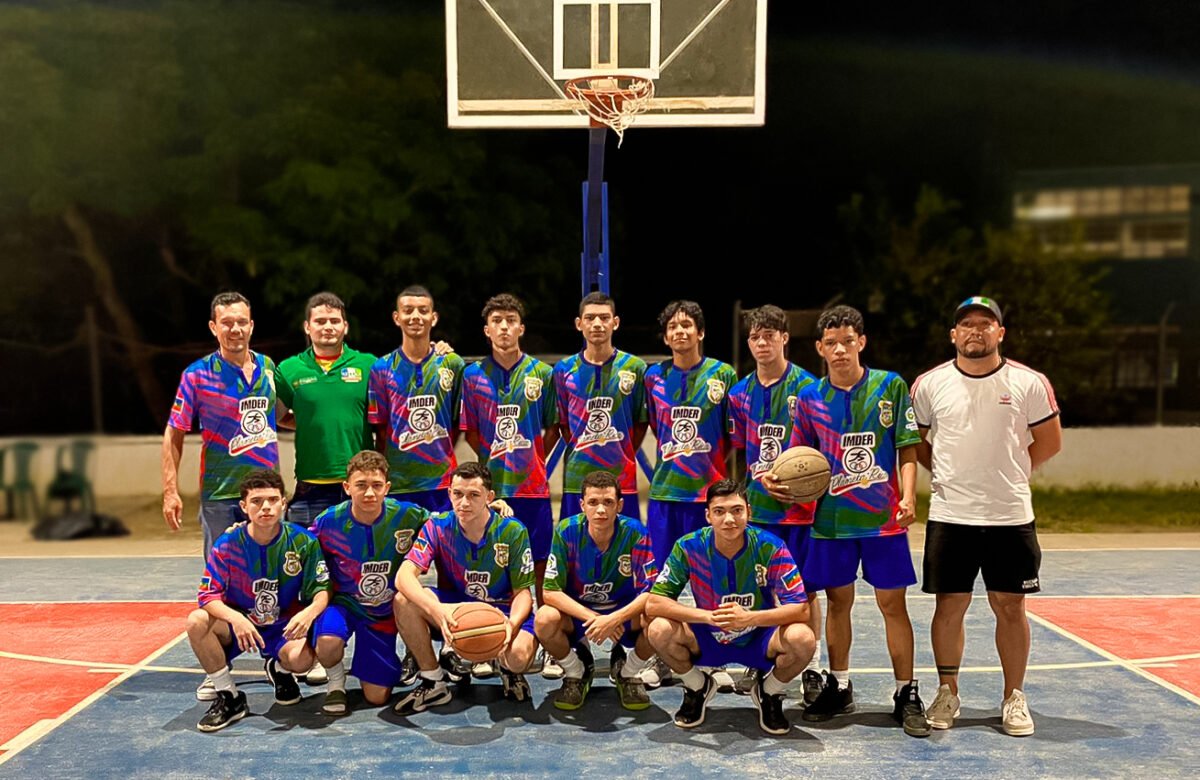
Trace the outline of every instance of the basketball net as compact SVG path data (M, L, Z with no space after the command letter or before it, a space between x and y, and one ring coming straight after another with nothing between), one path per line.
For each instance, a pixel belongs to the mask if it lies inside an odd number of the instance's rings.
M617 134L619 148L623 140L623 132L635 121L636 117L647 110L654 95L654 86L652 80L646 78L620 75L595 76L570 79L565 83L565 94L588 113L594 127L608 126Z

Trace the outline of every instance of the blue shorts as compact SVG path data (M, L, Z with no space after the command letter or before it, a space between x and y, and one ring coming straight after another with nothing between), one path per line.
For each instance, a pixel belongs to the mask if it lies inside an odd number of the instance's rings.
M238 499L226 499L228 500L201 501L198 515L203 535L203 548L204 560L207 561L213 545L218 538L230 527L236 523L249 521L247 517L240 507Z
M840 539L811 539L809 553L802 569L802 575L807 591L812 592L850 585L857 579L860 561L864 580L877 589L886 590L902 588L915 585L917 580L908 545L908 535L904 533L887 536Z
M363 682L387 688L398 686L401 676L401 663L397 655L397 635L394 620L390 617L383 619L367 620L355 615L339 605L330 605L317 619L314 629L314 636L336 636L346 644L353 635L355 646L350 673Z
M282 647L291 640L286 639L283 634L286 622L270 627L255 626L264 642L264 647L258 651L262 658L277 658ZM243 653L238 645L236 636L232 636L231 644L223 647L227 664L229 664ZM311 631L310 633L310 645L311 643Z
M330 507L349 500L342 487L342 483L317 483L298 481L291 501L288 506L286 520L308 529L319 514Z
M402 493L390 492L389 497L402 501L406 501L417 505L433 513L453 511L446 488L433 490Z
M552 544L554 525L551 502L549 498L514 498L503 498L513 510L515 519L519 520L527 530L532 557L535 562L542 562L548 559Z
M559 520L561 520L582 513L581 494L575 493L564 493L561 500ZM639 497L637 493L628 493L621 496L623 500L622 507L620 514L641 521L641 515Z
M774 667L774 661L768 657L768 646L776 627L764 627L753 629L747 637L739 637L739 644L724 644L715 639L711 628L705 625L690 625L700 649L699 655L693 657L693 663L702 666L721 667L731 665L740 665L765 671Z
M796 525L761 525L755 524L754 527L771 532L782 539L797 565L803 574L805 563L811 549L812 541L811 530L812 524Z
M452 591L447 591L434 587L430 588L441 603L469 603L474 602L487 603L463 594ZM531 609L530 614L522 624L520 630L527 632L536 638L534 627L535 610ZM510 616L510 606L501 604L491 604L507 616ZM441 639L440 628L431 625L431 632L435 639Z
M677 540L687 534L702 528L707 524L705 502L687 502L665 501L651 499L648 504L647 527L655 559L661 569Z

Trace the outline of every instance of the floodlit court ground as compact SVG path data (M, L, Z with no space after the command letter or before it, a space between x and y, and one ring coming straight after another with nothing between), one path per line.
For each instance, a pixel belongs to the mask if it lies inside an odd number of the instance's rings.
M751 776L788 777L1197 777L1200 769L1200 534L1044 535L1043 594L1028 600L1034 644L1026 688L1038 729L1031 738L1008 738L999 727L1001 683L986 600L977 599L968 615L961 716L953 728L922 740L906 737L889 717L892 682L878 612L865 588L856 603L853 666L858 712L821 724L803 723L795 700L787 708L795 727L786 738L762 734L750 699L732 694L716 696L703 727L686 732L670 722L682 694L675 686L652 692L653 707L643 713L624 712L601 674L584 709L571 714L554 709L549 695L559 684L533 676L534 702L517 704L502 700L497 679L458 688L451 704L407 718L364 706L351 678L352 715L337 720L319 714L324 688L302 687L306 698L294 707L276 706L257 658L242 656L235 665L236 680L248 694L252 715L221 732L202 735L194 726L207 707L193 698L201 674L182 632L200 570L198 533L172 536L149 529L118 539L36 544L25 539L27 525L0 523L0 582L0 689L5 693L0 730L0 778L386 777L451 775L553 777ZM927 634L934 601L914 591L909 604L917 634L917 662L927 705L936 689ZM918 563L920 533L912 539Z

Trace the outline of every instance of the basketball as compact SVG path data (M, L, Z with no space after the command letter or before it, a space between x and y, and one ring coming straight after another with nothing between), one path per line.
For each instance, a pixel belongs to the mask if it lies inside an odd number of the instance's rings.
M786 450L778 456L771 469L771 474L777 478L780 484L791 492L793 503L805 503L815 500L824 494L829 485L831 477L831 467L824 455L816 449L805 446L797 446Z
M458 606L453 613L457 626L447 638L456 653L464 659L473 662L489 661L496 658L505 645L506 634L505 629L507 618L499 609L484 603L466 603Z

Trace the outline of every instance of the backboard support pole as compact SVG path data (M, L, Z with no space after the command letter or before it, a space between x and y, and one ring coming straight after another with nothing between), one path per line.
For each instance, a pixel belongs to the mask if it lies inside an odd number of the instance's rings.
M588 179L583 185L583 226L584 250L581 257L582 296L594 291L610 294L610 279L608 193L607 184L603 180L605 150L608 128L602 126L589 129Z

